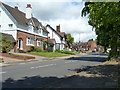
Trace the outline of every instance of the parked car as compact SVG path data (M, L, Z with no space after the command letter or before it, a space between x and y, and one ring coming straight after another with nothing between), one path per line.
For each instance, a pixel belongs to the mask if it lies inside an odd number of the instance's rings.
M97 51L93 51L91 52L95 52Z
M82 51L82 53L86 53L86 51Z

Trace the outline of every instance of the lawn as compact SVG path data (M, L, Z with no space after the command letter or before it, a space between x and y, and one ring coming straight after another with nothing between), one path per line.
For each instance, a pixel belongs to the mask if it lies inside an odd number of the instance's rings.
M67 54L63 54L55 52L30 52L30 54L38 55L48 57L57 57L66 56L70 56Z
M32 56L22 55L21 55L10 53L10 55L22 57L30 57Z

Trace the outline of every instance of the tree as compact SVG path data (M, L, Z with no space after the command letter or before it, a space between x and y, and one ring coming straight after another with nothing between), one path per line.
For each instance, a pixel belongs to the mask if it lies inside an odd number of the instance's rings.
M109 56L110 58L114 57L118 57L117 50L119 44L120 32L120 27L119 29L120 23L120 15L119 17L120 11L120 3L116 2L98 2L90 3L87 2L86 1L85 6L82 11L82 14L80 15L84 16L88 15L89 20L88 23L95 28L95 31L98 36L97 35L97 40L99 44L104 46L106 50L106 47L110 46L111 48L110 56Z
M2 37L0 40L0 51L1 49L2 53L6 53L10 51L12 48L12 42L10 40L6 40L6 37Z
M70 33L69 32L66 36L66 37L67 42L69 49L71 45L74 41L74 38L72 37Z

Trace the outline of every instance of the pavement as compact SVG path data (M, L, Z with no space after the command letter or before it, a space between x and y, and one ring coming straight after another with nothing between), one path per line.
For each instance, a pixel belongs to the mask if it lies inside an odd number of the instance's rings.
M41 56L35 55L24 53L16 53L14 54L22 55L26 55L35 57L35 59L24 60L11 58L7 57L3 57L3 55L0 59L4 62L0 63L0 66L6 66L17 65L21 63L25 63L34 62L38 61L38 62L50 60L57 60L70 58L75 57L77 57L77 55L73 55L60 57L52 57L50 58ZM81 55L86 55L82 53L81 53Z

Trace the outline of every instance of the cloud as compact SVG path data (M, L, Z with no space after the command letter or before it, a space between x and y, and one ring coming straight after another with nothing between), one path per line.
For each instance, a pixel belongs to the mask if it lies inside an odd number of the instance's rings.
M81 16L81 11L84 6L83 4L85 3L81 2L44 2L44 0L43 0L39 2L30 2L31 5L32 3L32 8L33 16L35 16L38 20L39 18L39 21L43 23L43 25L49 24L54 28L56 28L56 25L59 25L60 23L61 29L62 32L71 33L74 38L75 38L75 42L79 41L79 33L80 35L80 40L83 41L87 41L89 39L94 38L95 40L96 36L95 34L92 30L92 28L89 24L88 26L88 18L82 17ZM16 2L11 2L7 4L14 6L16 5L18 6L20 10L25 12L26 3L27 4L29 3L27 2L18 2L20 3Z

